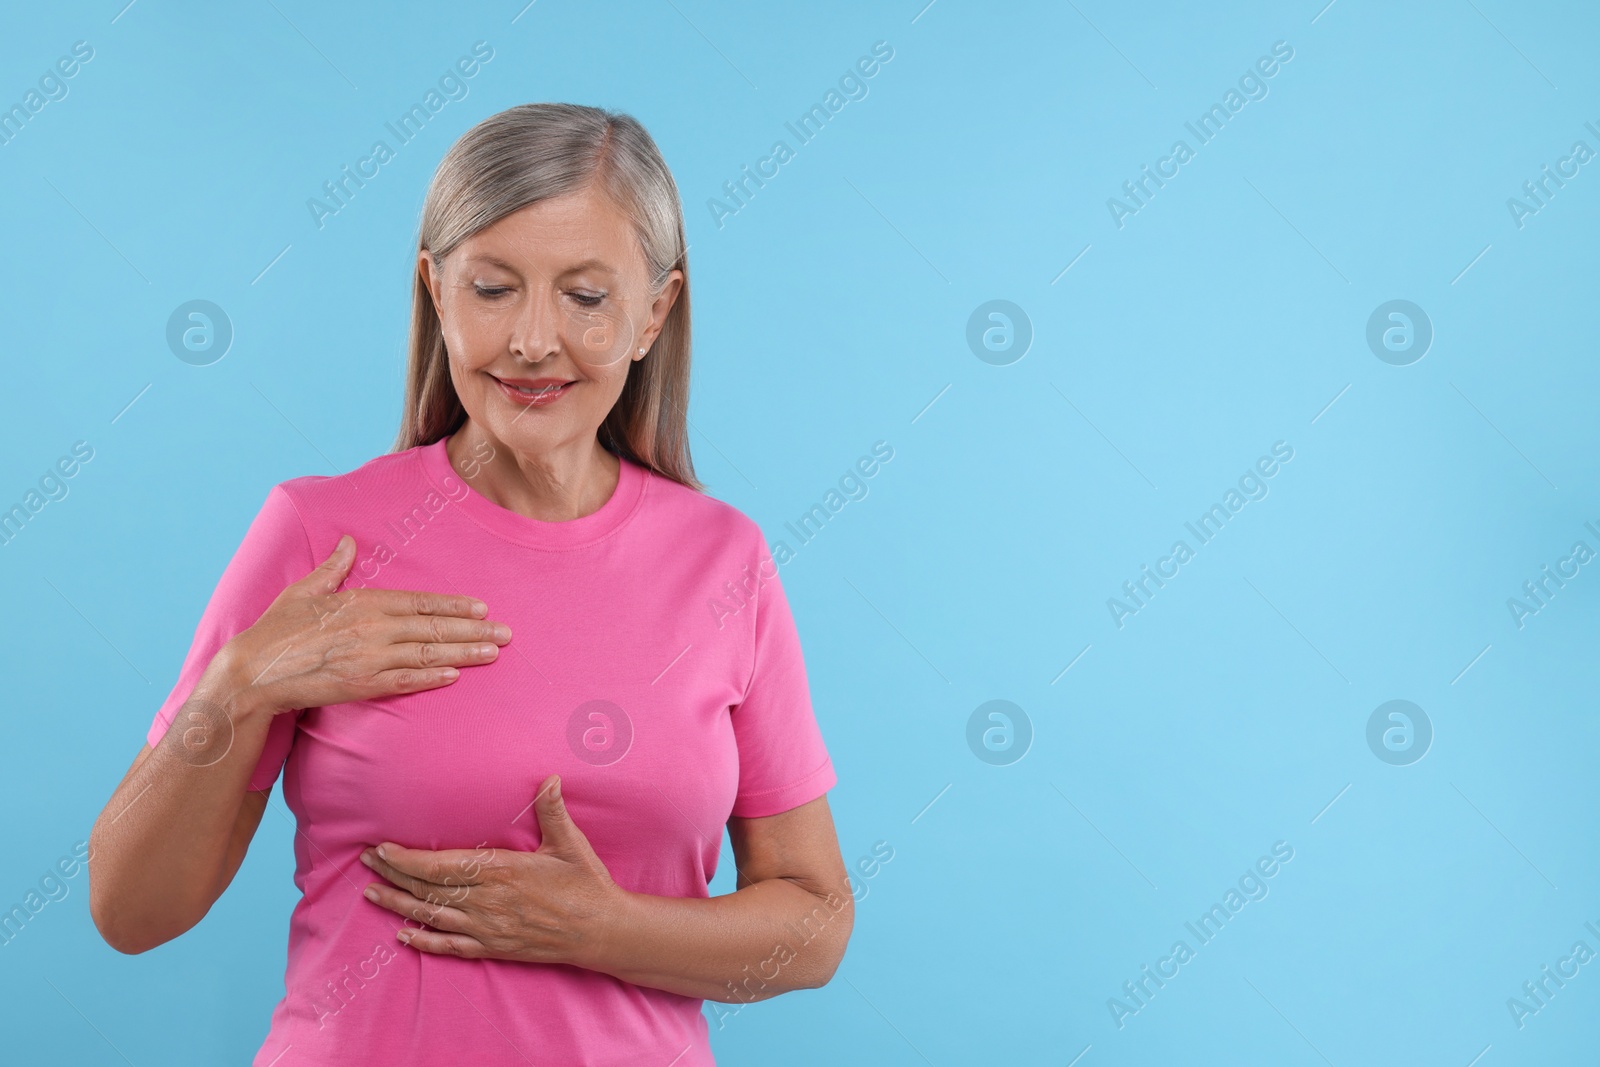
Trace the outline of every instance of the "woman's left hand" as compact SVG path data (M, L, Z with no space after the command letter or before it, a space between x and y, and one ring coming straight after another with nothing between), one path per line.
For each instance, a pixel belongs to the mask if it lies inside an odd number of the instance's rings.
M559 778L553 775L544 781L533 805L541 832L541 844L535 852L490 848L433 851L406 848L386 842L362 852L361 861L393 885L374 883L364 891L368 899L402 916L424 923L432 929L400 928L396 938L422 951L441 955L583 965L598 958L607 921L620 908L627 893L616 884L586 838L571 820L559 793Z

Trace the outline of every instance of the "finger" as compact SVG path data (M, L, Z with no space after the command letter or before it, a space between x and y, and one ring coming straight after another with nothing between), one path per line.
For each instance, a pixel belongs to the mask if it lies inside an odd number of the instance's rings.
M456 681L460 673L454 665L430 668L406 668L382 670L372 675L373 697L404 695L444 687Z
M411 590L372 589L374 603L385 613L397 615L438 615L480 619L486 617L487 605L482 601L472 597Z
M392 867L439 885L439 878L450 878L452 886L485 884L489 879L479 874L495 864L499 850L486 844L470 849L420 850L399 850L399 856L395 855L397 846L384 842L383 848L390 856ZM413 856L431 857L432 869L424 873L414 870L414 861L406 855L408 851ZM402 869L400 861L408 865Z
M467 850L448 850L444 852L405 848L386 842L373 849L365 849L360 858L374 871L417 896L442 902L459 902L472 885L479 884L478 867L469 863L464 858L482 854ZM440 860L440 856L450 856L449 860Z
M488 949L475 938L465 934L418 930L402 927L396 934L397 939L421 951L437 955L451 955L469 959L488 958Z
M437 908L454 908L460 911L472 889L470 885L458 884L449 886L430 883L424 880L414 878L378 863L371 865L374 873L394 884L390 887L403 892L410 898Z
M327 594L335 592L346 577L355 558L355 539L348 534L343 534L330 554L307 575L295 584L312 593Z
M491 642L455 643L410 642L383 646L376 654L379 662L378 671L403 668L426 669L448 666L469 666L490 663L498 658L499 646Z
M553 775L546 779L535 799L534 806L541 834L538 852L557 852L574 853L588 851L589 847L587 840L570 817L561 794L559 776Z
M451 906L428 901L397 888L374 882L362 892L366 899L398 915L416 920L438 930L453 932L462 932L471 928L470 916L465 912Z
M394 641L459 642L493 642L504 646L511 638L511 628L502 622L435 615L385 615L379 617L385 625L383 632Z

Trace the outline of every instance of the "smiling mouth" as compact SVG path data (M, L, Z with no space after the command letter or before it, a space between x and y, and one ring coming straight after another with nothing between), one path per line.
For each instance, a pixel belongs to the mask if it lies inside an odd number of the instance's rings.
M503 382L521 394L530 397L539 397L552 395L570 383L555 384L537 389Z
M571 386L577 384L577 380L565 380L553 378L525 379L508 381L485 371L510 401L522 409L518 414L519 419L526 411L551 405L564 396Z

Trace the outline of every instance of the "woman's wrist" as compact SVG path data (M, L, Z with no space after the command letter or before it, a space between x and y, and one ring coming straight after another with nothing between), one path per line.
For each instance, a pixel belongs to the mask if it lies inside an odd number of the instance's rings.
M612 882L608 895L583 926L570 963L588 970L615 975L617 970L626 966L626 960L619 955L620 947L639 943L639 921L644 895L631 892Z
M195 687L194 694L227 711L229 718L236 722L248 719L270 719L280 711L253 682L248 664L233 641L229 641L219 650Z

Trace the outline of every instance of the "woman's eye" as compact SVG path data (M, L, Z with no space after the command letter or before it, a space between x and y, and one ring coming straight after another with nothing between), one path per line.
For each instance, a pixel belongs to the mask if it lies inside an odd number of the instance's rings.
M490 298L498 297L509 291L507 287L487 287L474 283L474 291L480 296Z
M569 294L583 306L588 307L592 307L596 306L604 299L603 295L595 295L578 292L573 292Z

